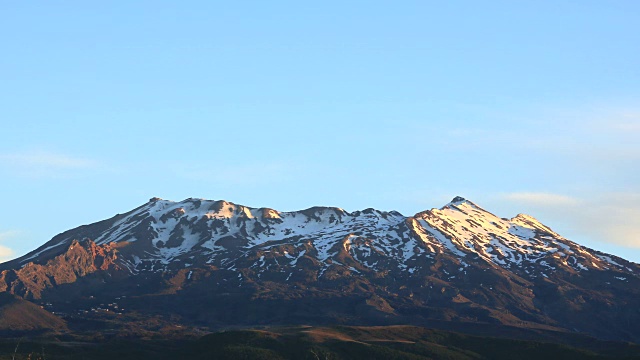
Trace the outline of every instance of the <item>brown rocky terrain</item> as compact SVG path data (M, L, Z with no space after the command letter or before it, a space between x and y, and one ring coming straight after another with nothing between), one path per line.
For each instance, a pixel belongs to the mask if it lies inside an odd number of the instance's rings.
M21 299L6 292L0 294L0 333L22 333L26 334L53 331L65 331L67 328L65 321L36 305L28 301Z
M178 324L190 327L216 328L300 324L397 325L455 324L456 329L470 329L477 325L585 333L605 339L640 341L640 267L634 263L572 243L528 215L519 215L511 219L499 218L466 199L457 198L443 207L406 217L398 213L367 209L350 213L338 208L318 207L287 213L265 208L250 208L223 201L188 199L179 203L155 199L132 211L101 222L76 228L61 234L26 256L0 265L0 290L46 305L74 326L113 331L157 329Z

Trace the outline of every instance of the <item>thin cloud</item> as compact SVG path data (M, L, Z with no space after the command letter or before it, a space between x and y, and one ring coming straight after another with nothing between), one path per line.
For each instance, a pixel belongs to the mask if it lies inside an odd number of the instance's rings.
M616 132L626 136L637 136L640 132L640 111L630 111L619 111L609 114L599 115L591 121L591 125L590 127L592 131L603 132Z
M0 246L0 263L8 261L14 258L15 253L14 252L11 248L1 245Z
M640 248L640 202L640 193L609 193L590 198L576 198L560 194L524 192L504 194L500 197L504 200L517 204L520 208L525 209L534 216L555 219L557 224L565 223L572 233L595 241L620 245L635 248Z
M503 195L504 198L510 201L521 202L538 206L556 206L560 205L563 206L573 206L578 205L580 201L577 199L564 195L550 193L538 192L517 192Z
M95 164L93 161L81 158L72 157L64 154L41 151L33 151L29 152L6 154L0 155L0 159L4 162L18 165L31 166L41 166L54 167L64 169L70 169L91 167Z
M50 151L34 150L34 151L0 154L0 166L1 166L12 173L29 177L67 177L76 174L80 171L97 168L97 163L89 159Z
M4 245L0 245L0 263L13 259L15 256L15 252L10 248ZM9 231L0 232L0 242L14 238L21 233L18 231L13 230Z
M14 237L19 235L20 233L20 231L14 230L10 230L12 231L8 231L0 232L0 241L3 241Z
M640 120L637 121L639 122L624 122L618 123L613 125L613 128L620 131L627 132L640 133Z
M289 165L281 163L256 163L254 164L226 165L219 165L210 167L186 165L179 166L183 170L176 172L179 176L189 180L206 181L216 184L255 185L274 184L287 181L296 173L294 168Z

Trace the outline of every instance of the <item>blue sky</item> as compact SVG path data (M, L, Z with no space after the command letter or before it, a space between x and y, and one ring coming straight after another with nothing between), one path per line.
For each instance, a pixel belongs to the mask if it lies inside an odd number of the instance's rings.
M0 225L0 261L25 254L64 230L125 212L156 196L173 200L195 197L227 200L246 205L289 211L317 205L339 206L349 211L371 207L408 214L443 205L458 194L505 218L527 212L573 241L640 262L640 4L636 1L583 1L351 1L326 1L312 5L293 1L226 3L203 1L178 2L152 1L3 3L0 7L0 172L3 203Z

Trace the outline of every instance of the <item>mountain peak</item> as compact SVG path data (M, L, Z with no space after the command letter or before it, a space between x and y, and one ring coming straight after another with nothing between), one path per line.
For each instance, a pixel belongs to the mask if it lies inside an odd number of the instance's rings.
M537 219L530 215L522 213L520 213L511 219L513 220L532 221L540 223L539 222Z
M457 207L463 205L470 205L476 207L477 207L477 205L471 201L461 196L455 196L452 200L440 209L444 209L452 206Z
M542 223L534 217L526 214L521 213L518 214L510 220L514 224L540 230L553 234L557 237L562 238L560 235L555 232L550 228Z
M189 198L182 201L156 200L105 220L66 231L25 256L0 265L0 293L4 291L56 305L51 309L84 319L104 319L103 313L91 308L97 303L118 304L119 320L127 326L131 318L121 309L152 318L164 310L168 319L174 316L214 326L286 321L290 323L349 318L361 322L383 321L387 323L407 321L406 313L416 314L411 321L451 318L472 322L498 322L511 326L564 326L605 336L640 337L640 314L631 311L640 307L640 265L580 246L558 235L529 215L520 214L510 220L499 217L458 195L445 208L427 210L410 217L371 208L349 212L333 207L317 207L284 213L267 207L253 208L225 201ZM164 300L152 305L145 299L162 294ZM244 311L234 311L249 306L257 311ZM296 313L284 318L294 308Z
M459 203L467 201L464 197L459 196L455 196L451 201L451 203Z

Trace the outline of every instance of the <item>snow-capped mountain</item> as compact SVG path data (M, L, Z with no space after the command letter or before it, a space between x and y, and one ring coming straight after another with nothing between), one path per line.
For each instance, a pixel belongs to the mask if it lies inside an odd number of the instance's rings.
M327 266L333 264L343 249L362 267L376 269L376 264L369 258L374 254L381 256L403 271L412 273L422 266L418 259L432 257L439 253L453 253L465 267L467 259L481 260L492 266L498 266L538 277L560 269L579 272L594 269L616 269L633 273L632 265L621 259L585 248L560 236L531 216L520 214L509 220L497 217L468 200L458 197L442 208L425 211L408 218L395 211L387 212L370 209L349 213L339 208L316 207L296 212L281 212L266 208L251 208L224 201L193 199L176 202L155 198L139 208L101 223L78 228L62 234L35 251L17 260L21 265L31 261L38 262L66 250L74 240L90 239L98 245L118 246L120 255L117 263L134 274L143 271L160 272L205 265L233 268L232 264L257 252L270 252L272 248L288 244L294 247L298 256L306 255ZM542 271L534 271L532 267L542 266ZM296 261L291 260L288 264L295 268Z
M195 317L207 323L250 323L325 322L339 318L365 323L412 322L434 319L468 322L495 322L514 326L539 327L587 332L598 336L629 339L640 339L640 328L629 319L640 319L640 265L584 247L560 236L531 216L521 214L509 219L501 218L458 196L441 208L428 210L412 216L372 209L350 212L331 207L317 207L295 212L281 212L267 208L251 208L224 201L192 199L176 202L155 198L128 213L62 233L31 253L0 266L0 289L30 299L53 299L81 306L93 299L127 298L129 308L176 313L188 320ZM269 310L244 315L236 313L238 304ZM163 301L149 305L148 299ZM236 308L234 316L224 312Z

